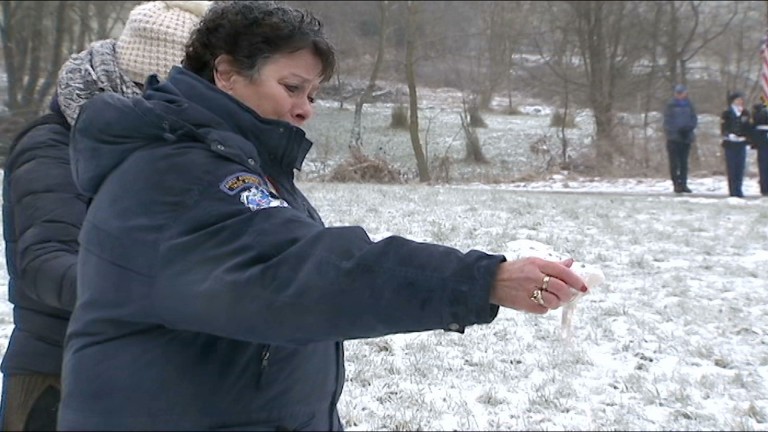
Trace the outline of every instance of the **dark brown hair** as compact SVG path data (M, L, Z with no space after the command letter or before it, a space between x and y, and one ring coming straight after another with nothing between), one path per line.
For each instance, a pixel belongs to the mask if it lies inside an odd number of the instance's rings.
M213 83L214 61L221 55L227 55L231 57L240 74L252 77L257 75L261 66L271 57L277 54L290 53L310 48L322 63L321 82L327 82L333 76L336 67L335 50L324 34L322 22L309 11L279 4L272 1L216 1L211 6L191 36L186 46L182 65L199 76Z

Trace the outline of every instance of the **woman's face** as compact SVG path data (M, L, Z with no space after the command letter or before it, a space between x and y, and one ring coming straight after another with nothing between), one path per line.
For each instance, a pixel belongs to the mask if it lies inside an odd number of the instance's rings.
M217 60L215 76L216 85L265 118L282 120L297 126L301 126L312 117L314 97L320 86L322 67L321 61L309 48L292 53L278 54L268 59L256 76L250 78L237 74L224 55Z
M733 104L734 105L740 108L743 108L744 106L744 102L743 98L739 97L734 99Z

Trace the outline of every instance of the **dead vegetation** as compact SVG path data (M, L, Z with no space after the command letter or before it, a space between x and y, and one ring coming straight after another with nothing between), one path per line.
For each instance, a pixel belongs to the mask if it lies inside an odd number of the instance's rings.
M565 128L571 129L576 127L574 117L572 113L568 113L565 117L562 110L554 110L550 119L550 127Z
M355 147L351 147L348 158L335 167L328 176L328 181L334 182L355 183L375 183L394 184L403 183L403 178L402 173L383 158L367 156L360 148Z
M487 128L488 126L487 122L483 119L479 106L475 103L473 103L468 106L466 110L469 116L469 124L474 128Z
M392 107L390 127L394 129L409 129L409 111L406 106L401 104L397 104Z

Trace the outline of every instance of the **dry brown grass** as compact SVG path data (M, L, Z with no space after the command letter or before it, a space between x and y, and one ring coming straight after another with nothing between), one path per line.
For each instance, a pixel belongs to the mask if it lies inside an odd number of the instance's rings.
M350 150L350 156L333 169L328 177L328 181L337 182L372 183L385 183L389 184L398 183L403 183L402 175L400 171L389 164L386 160L378 157L374 158L366 155L359 149L353 146Z

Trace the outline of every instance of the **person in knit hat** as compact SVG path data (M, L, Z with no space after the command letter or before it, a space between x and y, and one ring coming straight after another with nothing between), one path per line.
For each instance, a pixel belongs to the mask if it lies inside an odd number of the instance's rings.
M60 69L57 90L58 102L69 123L73 124L81 106L94 95L103 91L107 91L129 96L140 96L146 78L154 73L165 79L173 65L179 65L184 54L184 46L189 36L210 4L208 1L152 1L138 6L132 10L122 32L116 40L105 40L92 43L88 49L71 57Z
M15 138L6 161L3 182L3 225L5 237L6 263L9 275L9 299L14 307L14 328L0 367L3 377L0 423L3 430L55 430L60 399L63 340L72 310L76 302L76 260L79 248L78 237L89 201L74 184L70 163L70 128L76 121L81 107L97 94L107 92L128 96L140 96L146 78L153 73L165 78L172 66L180 63L184 55L184 45L210 3L203 1L155 1L140 5L133 9L119 38L93 42L87 49L70 57L60 68L56 90L46 114L28 124Z
M208 2L188 1L153 1L137 7L131 11L129 18L116 44L116 51L119 68L134 82L143 83L150 74L156 73L165 77L174 65L180 64L179 49L186 43L191 31L198 23L208 6Z

